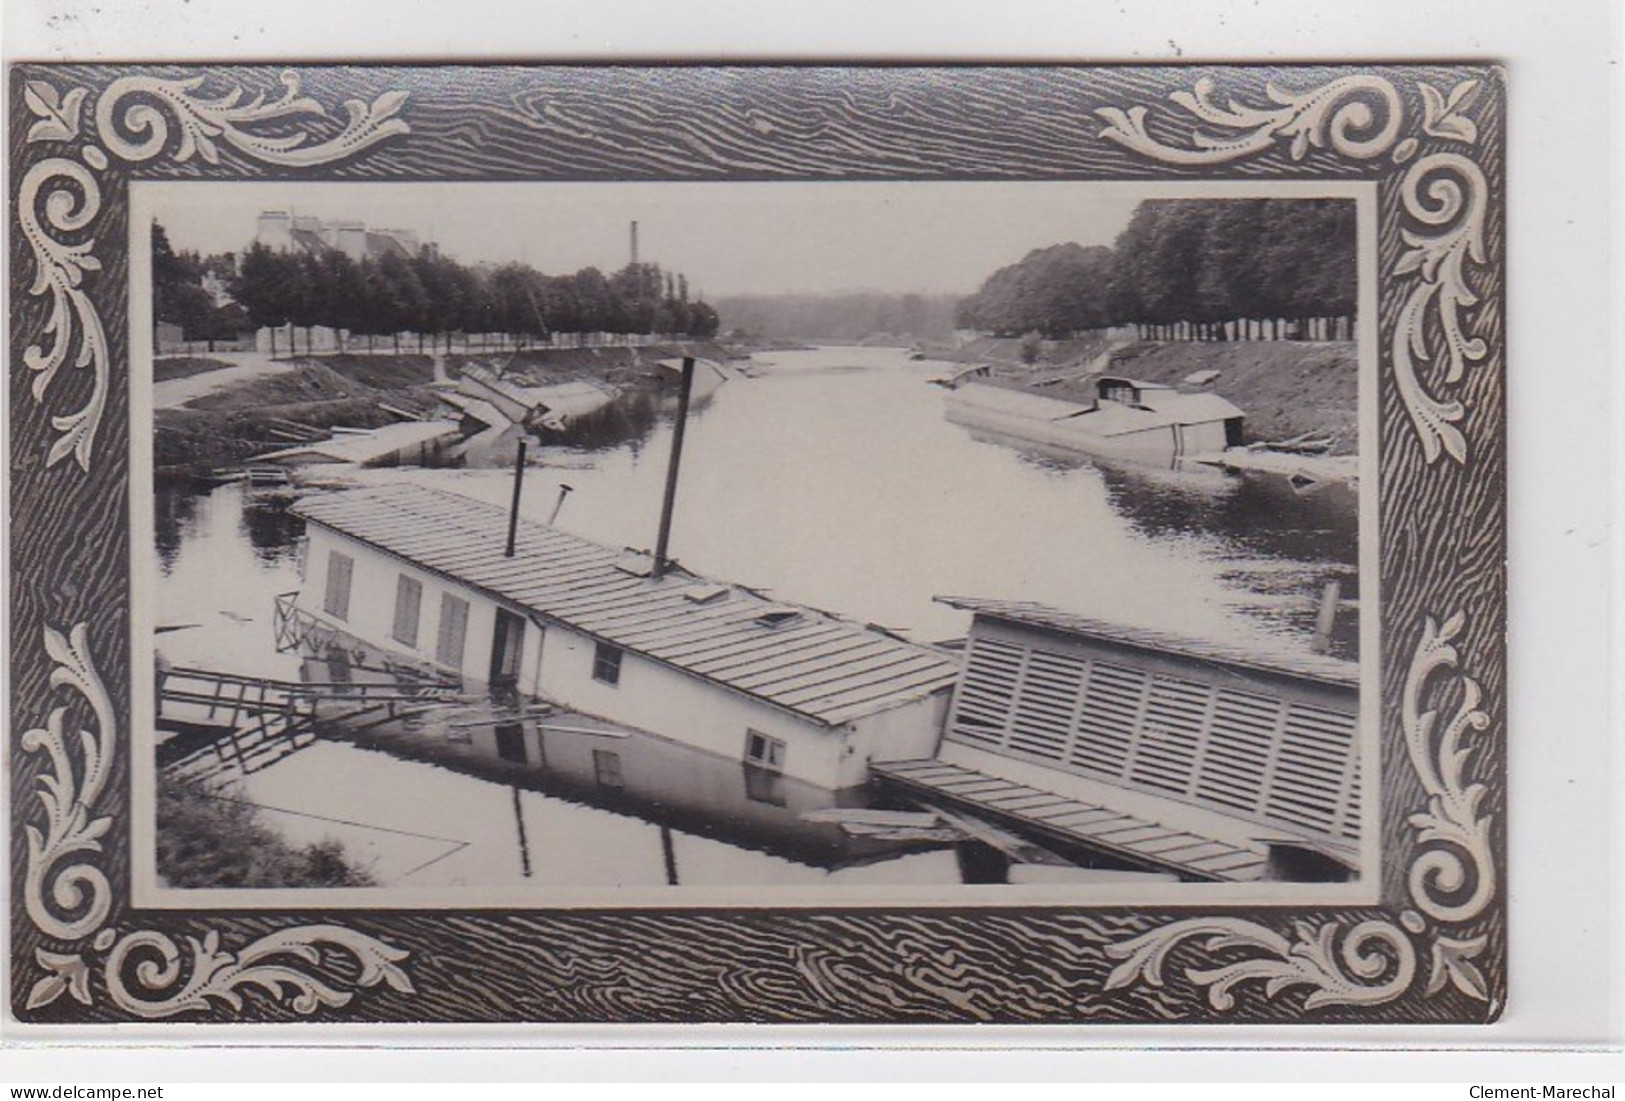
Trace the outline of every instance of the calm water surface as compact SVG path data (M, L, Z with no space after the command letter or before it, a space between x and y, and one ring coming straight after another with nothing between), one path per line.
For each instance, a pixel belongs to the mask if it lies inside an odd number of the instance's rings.
M945 368L887 349L842 348L763 354L751 378L730 382L690 415L671 548L686 568L933 641L964 636L969 616L932 600L947 594L1037 601L1100 618L1284 652L1306 652L1322 585L1339 578L1345 599L1358 597L1355 519L1323 504L1212 473L1140 470L1041 457L946 422L943 389L927 384ZM455 760L436 762L363 742L321 742L241 781L236 793L263 806L266 821L297 843L335 836L384 883L407 885L534 884L571 886L844 882L956 882L954 854L941 850L876 857L799 821L800 796L774 801L745 790L738 762L709 759L693 765L706 780L609 798L540 765L499 774ZM163 484L156 505L158 621L160 654L171 663L298 679L299 661L271 647L272 598L298 588L299 522L288 516L286 499L249 497L236 485L205 492ZM573 442L543 448L525 479L522 512L545 522L564 483L573 487L557 522L568 531L612 545L653 546L672 430L672 404L642 396L583 427ZM506 470L396 469L359 472L359 483L412 480L507 506L512 479ZM1353 657L1356 612L1345 607L1335 633L1338 652ZM674 775L674 759L652 767Z

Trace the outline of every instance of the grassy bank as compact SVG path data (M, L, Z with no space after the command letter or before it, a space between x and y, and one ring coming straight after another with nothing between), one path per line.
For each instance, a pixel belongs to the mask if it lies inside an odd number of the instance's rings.
M239 465L255 456L293 443L286 430L286 422L323 430L337 426L376 428L399 419L380 406L384 404L421 413L434 409L436 397L426 384L432 377L432 367L426 357L338 357L301 361L284 372L255 378L233 387L200 396L184 406L155 412L154 464L161 473L203 477L218 469Z
M376 885L372 875L349 862L339 841L329 839L299 847L292 846L261 822L258 808L204 782L161 776L158 785L156 845L158 874L168 886L179 888L232 887L261 888L355 887Z
M1282 440L1305 434L1332 437L1334 455L1357 452L1358 365L1353 343L1317 343L1282 341L1214 342L1135 342L1115 345L1101 335L1044 344L1038 362L1030 366L1021 361L1020 339L980 338L957 349L929 349L930 355L964 363L993 365L995 382L1069 400L1092 400L1098 372L1176 386L1195 371L1212 370L1221 372L1210 388L1246 411L1246 437L1251 441Z
M203 477L294 442L286 431L286 421L320 430L340 426L372 429L398 420L383 405L423 414L436 408L434 359L426 354L337 354L293 359L288 369L195 398L183 407L156 411L155 466L165 475ZM657 362L686 354L722 359L728 350L716 343L657 345L635 350L627 348L542 349L474 355L451 354L444 357L445 372L454 380L468 363L486 363L533 385L592 380L628 390L659 385Z

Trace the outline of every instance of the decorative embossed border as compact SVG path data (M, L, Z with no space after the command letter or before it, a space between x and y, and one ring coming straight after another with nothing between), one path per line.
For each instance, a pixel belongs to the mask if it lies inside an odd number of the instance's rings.
M1504 82L1486 65L854 68L205 67L17 64L9 72L11 199L11 1013L26 1022L287 1021L315 1015L346 1021L865 1022L1468 1022L1493 1020L1506 1004L1505 839ZM1383 901L1362 909L981 909L917 911L142 912L129 903L129 431L126 221L130 180L208 180L1253 179L1371 180L1378 193Z

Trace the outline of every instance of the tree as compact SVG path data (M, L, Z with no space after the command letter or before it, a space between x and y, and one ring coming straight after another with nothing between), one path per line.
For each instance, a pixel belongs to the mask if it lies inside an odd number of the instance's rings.
M273 358L276 354L276 330L290 320L290 294L286 255L274 252L262 244L255 243L245 252L231 289L232 296L246 312L248 319L256 328L263 327L270 329L270 351Z

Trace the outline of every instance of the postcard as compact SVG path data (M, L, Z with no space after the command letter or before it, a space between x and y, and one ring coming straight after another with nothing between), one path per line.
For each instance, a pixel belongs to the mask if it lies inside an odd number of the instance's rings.
M11 715L11 1014L26 1024L198 1023L1475 1023L1506 1007L1504 75L1495 65L864 66L218 66L20 63L12 66Z

